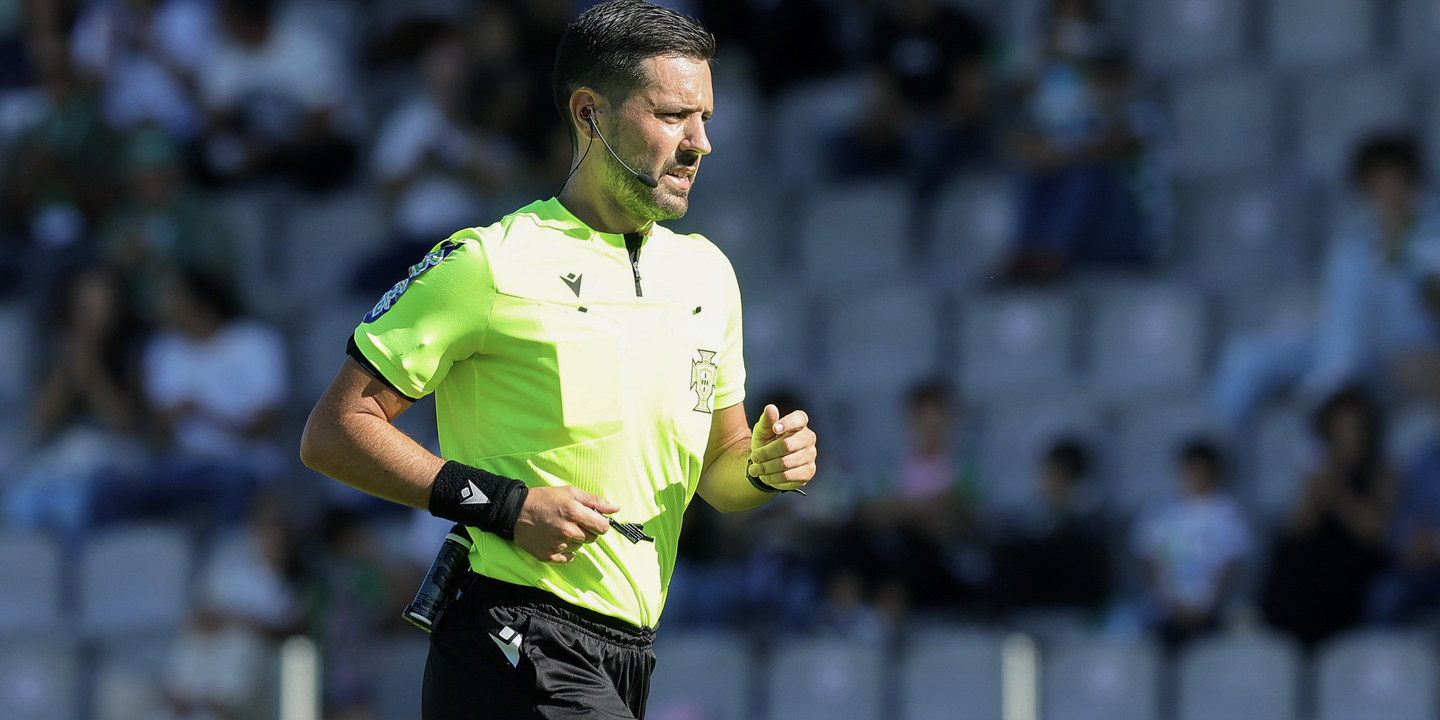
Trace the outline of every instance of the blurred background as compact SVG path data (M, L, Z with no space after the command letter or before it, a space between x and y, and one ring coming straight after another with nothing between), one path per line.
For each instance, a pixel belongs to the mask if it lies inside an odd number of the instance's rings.
M692 506L662 625L650 718L1036 718L1018 698L1035 688L1041 718L1319 719L1440 717L1440 210L1429 179L1440 164L1440 6L1433 0L700 0L666 3L702 18L718 36L712 144L681 231L705 233L732 258L744 293L750 416L767 402L811 412L823 455L811 493L730 517ZM281 642L302 635L318 646L324 718L415 720L427 638L399 620L449 523L366 497L300 466L297 441L307 413L342 361L345 338L374 301L439 239L559 191L571 154L548 96L553 47L581 4L568 0L0 0L0 403L0 673L0 716L28 720L243 720L279 717ZM436 450L433 404L424 399L397 423Z

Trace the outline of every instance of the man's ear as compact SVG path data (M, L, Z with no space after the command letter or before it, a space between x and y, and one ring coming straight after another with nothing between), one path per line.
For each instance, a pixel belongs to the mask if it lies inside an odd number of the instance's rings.
M570 99L570 116L578 137L594 140L594 130L591 125L592 121L599 123L597 116L603 101L601 96L590 87L581 87L574 92Z

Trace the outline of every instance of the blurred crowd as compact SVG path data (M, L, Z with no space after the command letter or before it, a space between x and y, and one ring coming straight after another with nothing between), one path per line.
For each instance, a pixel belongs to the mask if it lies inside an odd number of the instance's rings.
M306 200L364 188L383 204L384 241L361 255L321 246L303 249L312 262L342 266L347 298L377 298L440 238L557 191L570 167L570 145L549 93L551 53L578 5L570 0L0 0L0 297L34 320L22 447L0 469L4 531L49 533L73 554L90 538L122 524L160 520L183 525L202 551L191 618L168 651L165 711L173 718L242 718L258 684L256 658L286 635L305 631L322 643L328 717L371 718L376 672L366 647L407 627L397 620L449 524L347 492L299 467L294 450L311 397L296 388L293 329L242 271L248 253L222 199L260 189ZM947 378L918 383L904 396L905 439L870 479L825 472L814 485L855 483L850 501L818 511L789 496L751 513L723 516L698 502L689 510L664 624L810 632L885 641L912 623L952 619L1019 625L1041 633L1071 626L1132 637L1151 632L1171 647L1229 627L1271 625L1312 646L1355 625L1433 623L1440 618L1440 445L1427 446L1398 466L1385 448L1392 408L1440 403L1440 208L1425 192L1424 154L1414 137L1386 133L1353 148L1350 212L1320 260L1313 323L1263 328L1221 346L1210 390L1220 430L1163 448L1173 459L1162 500L1134 513L1107 503L1104 452L1082 433L1057 433L1031 462L1034 503L1001 511L987 501L970 406ZM667 3L701 17L720 39L716 81L768 108L816 83L845 77L863 89L862 109L816 142L815 183L889 179L912 189L919 209L958 173L999 172L1013 180L1015 215L1010 243L989 273L992 289L1051 286L1094 272L1164 274L1172 188L1165 174L1167 120L1097 1L1053 0L1019 33L964 3L937 0L703 0ZM1311 415L1311 450L1288 513L1261 517L1231 489L1248 459L1236 441L1278 395ZM750 387L750 407L811 408L803 387Z

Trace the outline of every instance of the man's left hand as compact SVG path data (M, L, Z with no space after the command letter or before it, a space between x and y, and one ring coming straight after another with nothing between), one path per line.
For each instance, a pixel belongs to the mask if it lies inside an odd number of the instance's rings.
M804 487L816 474L816 434L808 427L808 414L798 410L781 419L776 405L767 405L753 428L750 473L766 485L783 491Z

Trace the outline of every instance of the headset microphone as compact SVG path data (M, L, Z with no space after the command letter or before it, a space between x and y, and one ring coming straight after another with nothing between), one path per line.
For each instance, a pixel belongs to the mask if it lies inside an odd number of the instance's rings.
M631 168L622 160L618 156L608 143L600 132L589 108L582 109L582 115L587 121L610 153L622 167L631 173L635 178L648 187L653 189L658 187L658 181L651 175L637 172Z

